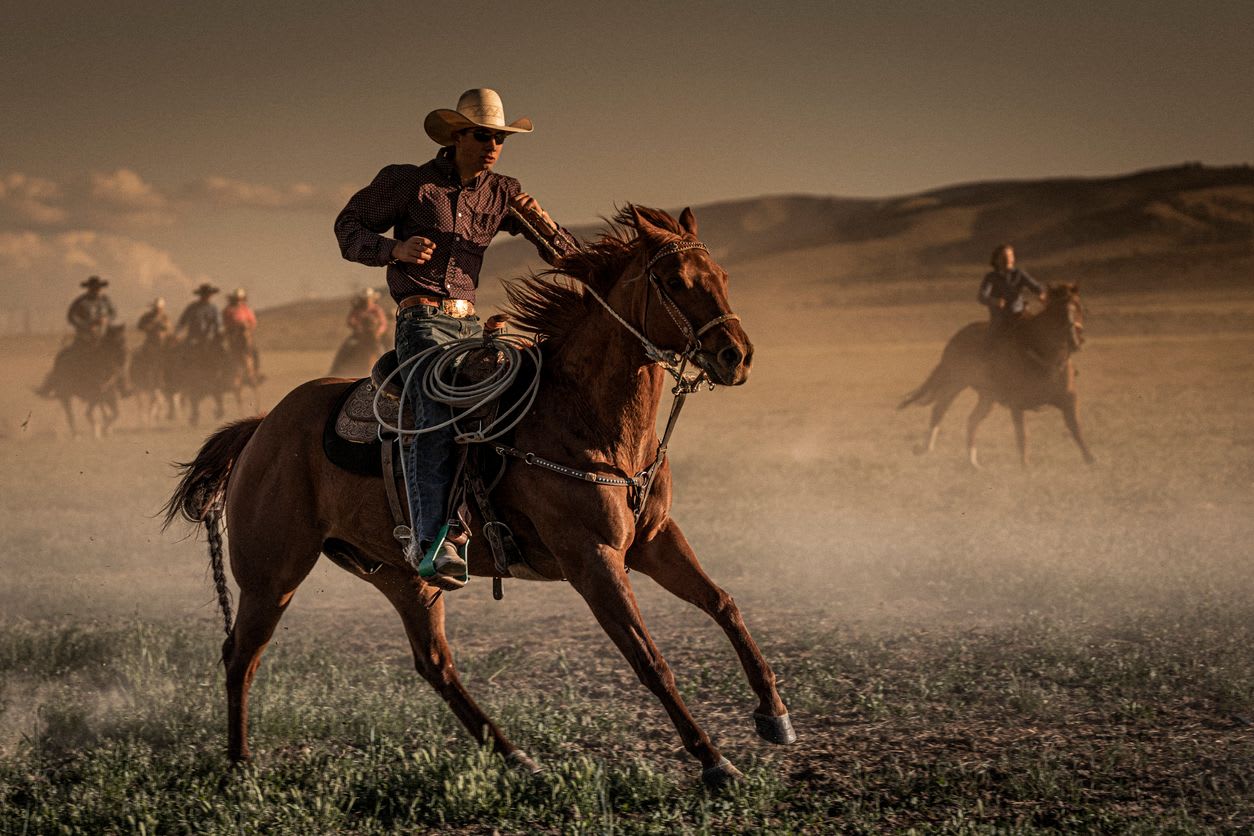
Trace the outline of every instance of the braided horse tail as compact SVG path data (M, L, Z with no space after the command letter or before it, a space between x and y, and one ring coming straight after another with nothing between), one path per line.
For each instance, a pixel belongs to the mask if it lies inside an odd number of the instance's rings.
M233 619L230 595L225 572L222 527L226 486L232 466L262 421L262 416L256 416L225 425L208 438L192 461L175 464L182 474L177 488L162 509L164 515L163 530L167 528L180 516L189 522L203 524L205 528L214 583L227 637L224 654L232 643Z

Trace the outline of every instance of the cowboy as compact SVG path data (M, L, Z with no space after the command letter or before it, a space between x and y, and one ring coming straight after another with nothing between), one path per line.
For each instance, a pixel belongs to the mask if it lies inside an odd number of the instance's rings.
M59 351L55 357L53 366L36 393L44 397L54 396L57 385L66 372L67 366L75 355L89 350L98 344L106 329L116 319L116 311L110 299L101 290L110 283L93 274L79 285L87 290L73 300L67 311L67 320L74 329L73 343Z
M110 283L93 275L79 285L87 290L78 296L71 304L67 311L67 320L75 330L75 342L83 341L94 342L102 336L105 329L116 317L116 311L109 297L101 291Z
M245 346L252 360L254 377L260 378L259 357L255 339L257 320L255 313L246 302L246 290L240 286L229 294L227 304L222 311L222 321L223 331L229 342Z
M334 229L344 258L371 266L386 267L389 292L397 303L396 354L401 363L432 347L482 333L474 305L484 251L498 231L527 236L547 263L554 264L579 247L571 234L555 224L534 199L522 191L518 180L493 172L507 137L531 132L534 124L526 117L507 123L499 94L485 87L463 92L455 110L437 109L425 116L424 130L442 149L425 165L389 165L381 170L371 184L352 196L335 221ZM433 557L437 574L433 581L447 590L462 587L466 566L453 542L439 540L455 468L452 426L407 438L405 470L412 529L405 543L405 558L416 568L426 554ZM432 427L449 419L448 406L423 402L421 392L407 394L413 400L418 428Z
M387 320L385 312L377 303L380 293L373 288L368 288L354 296L346 323L353 335L371 342L378 340L387 331Z
M186 344L191 345L204 345L217 342L221 335L221 324L217 308L210 302L210 297L219 292L218 288L208 283L203 283L192 292L198 297L197 301L189 304L182 313L175 329L176 335L186 332Z
M1045 288L1026 272L1015 267L1015 252L1010 244L1002 244L994 249L990 257L990 264L993 269L984 277L977 295L978 301L988 307L990 316L989 334L998 333L1010 323L1022 316L1025 308L1024 291L1030 292L1043 302L1045 298Z
M140 318L136 328L145 335L145 344L159 346L165 343L172 331L172 324L166 309L166 300L162 297L157 297L151 304L149 308Z

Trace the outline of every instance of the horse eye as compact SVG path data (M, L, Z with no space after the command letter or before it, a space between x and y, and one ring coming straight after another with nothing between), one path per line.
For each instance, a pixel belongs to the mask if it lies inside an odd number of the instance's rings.
M679 276L673 276L666 281L667 288L674 291L682 290L684 288L684 284L682 280Z

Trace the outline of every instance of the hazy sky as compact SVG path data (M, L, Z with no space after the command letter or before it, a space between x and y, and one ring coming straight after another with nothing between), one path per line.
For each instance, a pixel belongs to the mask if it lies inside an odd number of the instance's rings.
M427 110L453 106L464 88L489 85L502 92L508 117L532 116L536 132L509 140L497 170L516 176L560 221L586 223L626 200L670 207L771 193L889 195L971 180L1107 174L1192 160L1218 164L1254 161L1254 3L1244 2L859 3L296 3L29 3L7 11L0 37L0 274L12 304L62 307L88 272L102 272L129 310L159 291L181 305L196 280L247 286L262 306L305 294L326 295L382 281L382 274L340 261L330 226L345 196L389 162L425 162L436 149L420 129Z

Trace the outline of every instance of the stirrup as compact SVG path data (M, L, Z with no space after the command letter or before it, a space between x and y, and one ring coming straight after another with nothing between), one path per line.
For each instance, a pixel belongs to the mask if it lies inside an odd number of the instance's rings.
M450 527L447 521L441 528L436 538L425 553L417 569L419 576L425 579L432 579L437 575L435 564L435 558L447 538ZM463 584L469 580L468 567L468 548L469 540L456 548L458 553L466 566L461 576L451 575L446 577L458 580Z

